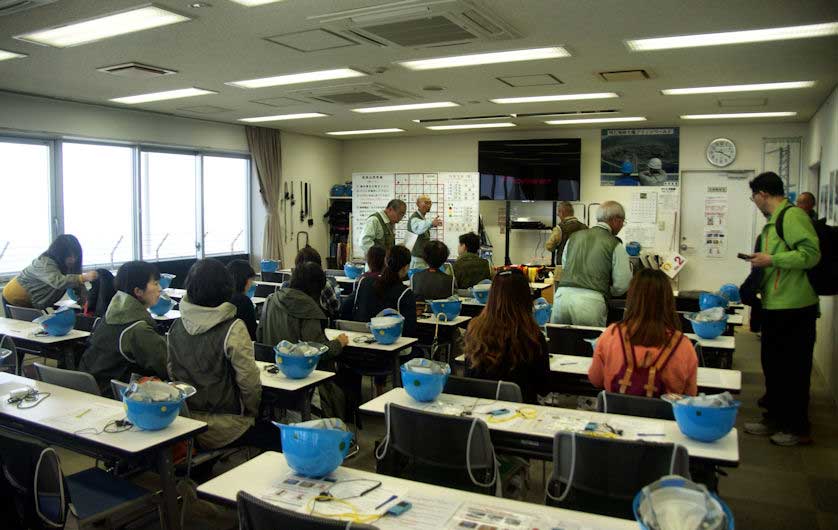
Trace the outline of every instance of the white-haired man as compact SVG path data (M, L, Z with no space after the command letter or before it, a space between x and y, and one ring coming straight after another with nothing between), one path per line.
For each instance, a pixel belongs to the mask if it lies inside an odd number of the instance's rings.
M416 200L416 204L417 210L409 217L407 230L417 236L415 243L411 251L412 256L411 261L410 268L428 268L423 252L425 244L430 240L430 232L431 228L436 228L442 224L442 220L438 215L432 219L426 219L427 215L430 211L433 203L429 196L425 195L420 195Z
M552 323L605 327L607 318L607 297L623 295L627 291L632 274L628 256L624 247L616 236L622 228L625 220L625 210L619 202L607 201L600 205L597 215L597 224L588 230L581 230L572 234L564 248L562 260L563 272L555 292Z

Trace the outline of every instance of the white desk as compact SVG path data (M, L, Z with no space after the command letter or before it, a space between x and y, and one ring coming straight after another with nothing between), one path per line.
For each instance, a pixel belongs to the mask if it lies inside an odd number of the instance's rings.
M351 356L353 350L361 352L369 352L375 354L383 354L385 353L391 357L392 365L393 386L400 385L400 351L418 342L418 338L407 337L401 336L397 341L390 345L386 345L375 342L371 343L355 342L357 338L370 338L374 336L370 333L366 333L349 331L344 331L333 329L326 329L325 334L329 340L333 340L342 333L347 335L349 342L344 349L344 353L336 358L338 362L352 365Z
M267 371L267 367L274 366L274 363L256 361L260 374L261 386L265 389L287 395L301 413L302 421L307 421L311 419L311 398L315 387L321 383L336 376L333 372L314 370L308 377L301 379L291 379L287 377L280 371L274 374Z
M534 405L525 405L537 410L537 418L532 420L518 419L501 423L488 423L495 446L519 453L526 452L537 458L552 459L552 439L557 431L550 424L557 419L587 422L608 423L625 431L621 439L674 443L684 446L691 458L709 461L723 465L736 466L739 461L738 434L736 428L717 442L705 443L690 439L683 435L674 421L663 420ZM483 399L477 400L473 397L442 394L433 403L421 403L414 400L401 388L394 389L362 405L359 409L363 413L384 416L385 404L393 403L412 408L446 414L459 414L463 409L472 410L474 416L484 419L489 418L487 411L504 408L516 410L523 404ZM650 437L642 437L641 433L663 434Z
M547 288L551 287L553 284L553 282L532 282L531 281L530 286L533 290L540 291Z
M54 336L37 334L43 330L40 324L5 318L0 317L0 335L5 335L15 339L25 340L41 344L54 344L68 341L83 340L90 336L89 332L72 329L68 334L61 336Z
M689 338L698 342L702 347L725 350L735 350L735 337L731 336L720 336L715 339L704 339L699 337L693 333L683 333ZM603 327L587 326L575 325L557 324L547 323L546 328L571 329L590 330L602 332L607 328Z
M186 289L168 288L163 289L163 294L164 293L173 299L181 299L186 296Z
M265 302L266 301L266 297L259 297L255 296L251 298L251 300L254 305L259 305Z
M282 283L278 282L274 282L258 280L254 280L253 284L260 285L266 285L276 287L281 287Z
M101 430L109 418L125 418L124 406L117 401L5 373L0 373L0 428L21 432L21 425L24 433L47 442L98 456L124 458L134 458L146 454L154 454L162 483L165 528L179 528L179 521L171 449L175 443L194 436L206 430L206 423L178 416L169 427L156 431L142 431L137 428L118 433L86 434L77 433L81 429L87 427L93 417L104 418L95 425ZM33 408L21 409L7 402L9 390L22 386L28 386L52 394Z
M738 314L732 314L728 315L727 324L734 326L739 326L743 325L744 321L744 315L736 313Z
M540 520L537 527L547 530L551 528L579 528L605 530L632 530L637 528L637 522L501 498L442 487L344 467L340 467L331 476L338 480L363 479L381 481L383 488L398 491L405 491L404 498L418 506L420 500L425 504L432 504L434 499L449 501L454 500L459 503L497 509L534 517ZM237 492L244 491L258 497L277 484L280 480L293 472L287 464L283 453L266 452L253 459L199 486L197 491L199 497L230 506L235 506ZM372 523L375 527L385 530L404 528L399 519L388 516Z
M472 316L458 315L456 318L451 320L439 319L439 326L456 327L464 323L470 321ZM423 318L417 318L417 324L424 325L435 326L437 323L437 318L432 314L427 314L427 317Z
M159 321L172 321L181 318L181 311L173 309L162 315L157 315L150 311L148 312L154 320Z

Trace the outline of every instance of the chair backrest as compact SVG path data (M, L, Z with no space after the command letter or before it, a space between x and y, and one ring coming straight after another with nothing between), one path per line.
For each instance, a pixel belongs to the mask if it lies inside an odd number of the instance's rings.
M565 432L555 434L553 450L553 471L547 487L547 503L560 507L615 517L633 518L632 499L646 485L666 475L674 474L689 478L689 457L685 448L681 445L594 437Z
M455 376L449 376L443 391L444 393L451 394L519 403L523 401L522 393L520 387L516 383L504 381L497 381Z
M392 403L386 406L387 439L382 443L381 452L375 455L386 459L387 453L392 452L392 465L389 470L396 476L428 483L491 494L496 492L499 480L494 450L487 424L481 418L452 416L403 407ZM436 434L430 438L426 434L432 432Z
M291 275L287 273L273 272L261 272L261 277L263 281L281 283L287 274L290 276Z
M597 339L603 331L599 330L582 329L566 326L547 325L548 345L550 353L590 357L593 357L593 349L590 343L586 342L585 339Z
M287 528L297 530L316 530L339 529L373 530L377 527L363 524L348 523L344 521L313 516L288 510L279 506L272 504L243 491L239 491L237 495L237 505L240 530L273 530L277 528Z
M47 313L38 309L10 305L6 305L10 318L17 320L31 322Z
M273 347L269 345L256 342L254 342L254 346L255 360L263 362L275 362L275 353Z
M75 329L92 333L97 326L97 324L101 317L95 317L87 316L81 313L77 313L75 317L76 319L74 327Z
M11 337L4 335L0 335L0 372L4 372L18 374L19 365L18 364L18 352L15 343Z
M339 330L345 331L349 331L362 332L369 333L368 323L348 320L336 320L335 324Z
M327 277L340 277L345 276L345 274L344 270L340 269L325 269L324 272Z
M52 367L39 363L34 363L35 370L38 380L48 383L96 395L102 395L94 377L88 373L75 371Z
M258 284L257 283L255 291L254 296L259 297L265 298L271 294L275 293L278 287L274 285Z
M8 528L52 529L63 528L65 523L69 505L69 494L57 455L54 450L39 440L17 433L0 430L0 488L4 493L0 498L0 506Z
M111 389L113 394L113 398L118 401L122 401L122 391L126 389L129 386L128 383L113 379L110 380Z
M603 390L597 395L597 410L600 412L650 418L670 420L674 421L674 414L670 403L659 398L651 398L647 397L607 392Z

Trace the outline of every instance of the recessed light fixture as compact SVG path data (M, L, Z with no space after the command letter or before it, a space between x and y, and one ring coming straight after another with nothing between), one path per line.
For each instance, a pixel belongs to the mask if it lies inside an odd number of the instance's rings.
M377 134L390 133L400 132L404 132L404 130L399 128L386 128L382 129L356 130L342 131L338 131L328 132L325 134L337 136L352 135Z
M287 114L270 116L266 116L246 118L239 119L238 121L253 123L301 119L323 117L327 117L327 114L312 112L314 113L307 113Z
M606 123L619 122L629 122L646 121L646 117L623 117L601 118L558 120L553 120L545 121L546 124L555 125L578 124Z
M680 115L680 118L686 120L715 119L726 119L749 118L787 117L796 116L798 112L753 112L749 113L739 113L717 114Z
M16 39L43 45L62 48L84 44L101 40L116 36L173 24L191 20L190 18L152 5L148 5L77 22L73 22L59 26L31 32L16 36Z
M797 81L795 82L784 82L753 84L687 88L669 89L660 90L663 95L686 95L697 94L718 93L739 92L773 90L809 88L815 85L815 81Z
M192 88L181 89L152 93L109 99L113 102L127 104L136 104L189 97L213 94L217 94L217 92L191 87Z
M0 61L12 59L19 58L27 57L27 55L9 51L0 49Z
M283 0L231 0L234 2L245 6L250 7L258 6L278 2Z
M538 60L569 57L570 53L562 46L553 47L475 54L398 62L397 64L412 70L426 70L490 64Z
M189 5L190 8L199 9L212 7L212 4L211 4L207 2L191 2Z
M458 107L459 104L452 102L434 102L430 103L423 103L372 107L352 109L353 112L362 113L371 113L397 111L403 111L438 108L453 107Z
M667 49L724 45L820 37L838 35L838 22L752 30L653 38L632 40L625 41L631 51L649 51Z
M491 99L490 102L498 104L512 104L527 103L544 102L561 101L584 100L594 99L619 98L618 94L610 92L604 93L572 94L557 95L537 96L524 97L504 98Z
M297 84L329 80L349 78L366 76L368 74L349 68L335 69L283 75L247 80L231 82L225 84L242 88L251 89L283 85Z
M502 122L500 123L493 123L471 124L449 125L429 126L425 127L430 130L449 130L472 129L497 128L514 127L517 125L510 122Z

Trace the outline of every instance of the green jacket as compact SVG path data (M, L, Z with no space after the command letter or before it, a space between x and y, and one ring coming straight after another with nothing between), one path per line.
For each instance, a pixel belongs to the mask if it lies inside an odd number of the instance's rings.
M572 287L588 289L599 292L608 297L611 293L611 287L613 282L612 273L615 249L620 243L607 226L599 224L594 227L586 230L580 230L573 233L566 246L561 279L558 284L559 287Z
M771 215L761 233L760 251L772 255L772 265L765 268L761 284L762 308L770 310L793 309L807 307L818 303L819 299L807 277L807 270L815 266L820 259L819 241L813 225L807 214L801 208L791 208L785 215L783 228L785 243L778 236L775 224L780 212L790 206L789 200L784 200Z
M453 265L455 281L457 288L462 289L470 288L485 279L491 279L491 266L488 261L480 257L474 253L467 252L457 258Z

